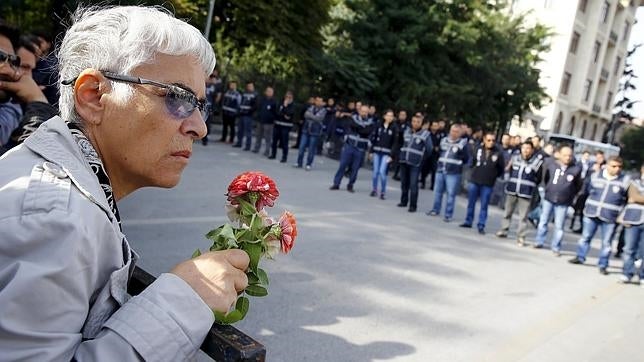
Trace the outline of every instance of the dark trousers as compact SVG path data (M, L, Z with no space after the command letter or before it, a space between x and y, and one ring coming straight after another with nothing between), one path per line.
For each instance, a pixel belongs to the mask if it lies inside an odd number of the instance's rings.
M229 141L231 144L234 140L235 132L235 118L237 117L230 115L222 114L222 118L223 124L222 133L220 141L224 142L226 139L229 133L228 132L230 129L230 136Z
M253 125L254 121L252 117L247 115L239 117L237 121L238 130L237 133L237 141L236 146L240 147L244 146L244 150L250 150L252 141L252 135Z
M417 208L418 190L418 179L420 171L420 166L412 166L405 163L400 163L399 169L401 180L401 198L400 203L406 206L409 201L409 207L414 209Z
M428 157L423 159L420 171L420 178L419 180L422 186L422 188L425 188L426 184L426 180L429 174L431 173L433 166L432 158ZM433 186L433 182L432 180L432 184Z
M214 123L214 114L211 112L208 117L205 121L205 123L207 130L206 135L202 138L202 142L205 146L208 142L208 136L210 133L211 128L213 123Z
M335 175L333 183L335 186L339 186L344 175L346 169L350 166L350 173L348 187L353 187L354 184L357 178L358 171L362 162L364 158L365 151L358 148L349 144L345 144L342 150L340 160L340 164L338 170Z
M288 153L289 139L289 134L292 127L283 126L279 125L275 125L273 131L273 135L271 147L271 156L272 158L276 157L277 150L278 144L282 151L282 156L281 160L286 163Z

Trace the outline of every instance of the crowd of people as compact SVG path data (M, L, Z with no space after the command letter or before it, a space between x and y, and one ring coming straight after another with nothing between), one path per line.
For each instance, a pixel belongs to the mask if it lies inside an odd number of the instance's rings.
M417 212L419 190L429 184L434 193L433 204L426 213L430 216L442 216L445 222L453 221L457 195L464 189L468 200L465 218L459 227L474 228L481 234L486 234L488 208L493 195L504 212L496 237L507 238L515 213L518 220L516 239L517 245L528 246L527 234L530 223L536 228L536 236L532 243L533 248L543 248L547 240L549 224L554 223L550 238L550 248L555 256L560 256L566 220L571 209L569 232L581 234L576 255L570 262L577 265L585 262L591 241L597 229L601 229L600 272L606 275L614 235L620 235L616 256L624 255L624 269L621 281L632 282L635 273L644 278L644 269L634 270L635 260L641 259L643 247L642 235L644 188L641 178L632 180L622 171L623 161L617 156L606 159L600 149L593 156L586 150L577 160L572 145L546 143L538 134L523 141L520 136L504 134L498 140L496 132L470 127L466 124L439 119L429 119L421 112L413 113L409 121L406 110L377 112L375 106L356 101L338 105L332 97L325 101L321 96L311 97L297 118L293 101L293 92L287 91L281 103L274 99L274 88L267 87L262 98L255 93L253 82L248 82L244 93L240 94L234 81L228 82L228 91L221 93L222 80L214 72L210 99L214 111L221 108L224 127L220 141L257 153L264 146L264 156L274 160L278 146L282 150L280 162L287 162L290 131L298 132L294 146L298 151L294 167L311 170L316 156L324 149L329 156L340 159L329 190L340 190L343 178L348 178L346 190L353 193L358 173L366 161L371 163L372 171L370 196L386 199L389 169L393 170L393 180L400 180L401 194L398 206L412 212ZM478 219L474 221L478 203ZM255 132L254 146L252 140L253 128Z

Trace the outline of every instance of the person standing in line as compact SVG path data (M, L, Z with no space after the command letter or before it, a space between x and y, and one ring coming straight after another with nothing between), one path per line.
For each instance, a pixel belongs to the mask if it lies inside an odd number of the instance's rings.
M391 110L386 110L383 116L383 120L371 135L371 146L368 157L373 163L372 190L370 196L374 197L378 195L378 181L381 185L380 194L380 199L384 200L386 191L388 169L397 150L398 146L398 130L397 126L394 122L394 112Z
M273 136L271 148L271 153L268 159L275 159L277 151L278 143L282 151L282 156L280 162L283 163L287 162L288 151L289 147L289 135L293 125L294 109L293 98L293 94L291 91L287 91L283 101L278 110L277 118L275 122L275 126L273 132Z
M260 102L259 106L258 117L259 123L257 129L254 149L253 149L252 153L258 153L261 147L262 141L263 140L265 144L264 156L268 157L270 154L271 142L273 131L273 127L277 113L277 103L274 97L274 89L269 85L265 90L264 97Z
M403 141L404 133L408 127L407 112L404 110L399 110L397 118L397 124L399 132L399 137L398 144L402 145ZM398 181L400 180L399 171L400 166L398 160L394 159L395 166L394 171L393 179Z
M574 164L574 159L573 150L569 145L564 145L559 148L557 161L545 163L544 172L545 195L542 204L542 208L537 230L536 240L532 247L537 248L542 248L545 242L548 230L548 224L554 212L554 229L551 244L551 250L555 256L560 256L561 245L564 233L564 228L566 213L574 198L581 188L583 182L581 174L582 170L580 166Z
M510 174L505 186L506 200L504 212L504 216L501 223L501 228L497 231L496 236L500 238L507 238L513 212L518 206L519 220L517 234L517 244L525 247L526 221L529 210L530 202L536 189L538 184L541 180L543 159L534 155L534 146L530 141L526 141L521 146L520 154L515 154L512 158L508 166Z
M575 224L576 219L580 219L580 224L583 216L583 210L585 202L587 196L580 192L575 199L573 203L574 213L570 223L569 230L574 232L576 231ZM581 168L581 175L582 182L586 179L589 174L592 163L590 159L590 152L586 150L582 154L579 164ZM581 232L581 225L578 231Z
M644 282L644 268L641 264L636 267L635 264L636 259L644 257L644 163L640 169L640 178L633 181L628 190L628 202L620 218L620 222L625 228L624 234L625 238L623 273L619 280L622 283L631 283L635 274L639 275L637 284Z
M403 137L404 141L400 153L401 193L401 198L398 207L406 207L409 201L408 212L416 212L417 208L418 190L418 179L422 160L428 156L432 152L433 146L431 137L428 130L422 128L422 118L418 113L412 117L411 126L407 128Z
M253 82L249 81L246 85L246 89L241 98L240 109L240 116L237 123L238 124L237 141L233 146L234 147L241 148L245 140L244 151L248 151L251 149L252 137L252 132L254 120L253 120L255 112L257 109L258 97Z
M467 148L467 139L462 138L462 130L460 124L453 124L450 128L449 135L441 140L440 149L440 154L437 165L437 174L433 208L427 212L427 215L436 216L441 213L443 195L447 192L444 222L451 222L453 215L455 203L455 199L460 187L461 180L463 169L463 165L468 163L470 157Z
M429 126L430 135L432 139L433 150L430 154L429 159L430 167L429 174L431 185L429 189L433 191L435 183L438 159L440 147L440 143L443 137L445 136L443 132L440 131L440 122L435 120L430 122L430 128ZM420 186L425 186L424 182Z
M588 184L588 196L584 210L583 227L582 236L578 242L577 255L568 261L573 264L583 264L590 249L590 243L598 228L601 230L601 245L598 265L600 274L608 275L607 269L612 249L612 241L615 231L617 218L627 202L627 194L631 179L622 172L623 162L619 156L611 156L605 168L600 172L593 173Z
M218 74L215 69L210 75L206 81L206 98L208 110L209 110L208 115L206 122L207 131L206 136L202 139L202 143L205 147L208 143L208 135L214 122L215 116L217 109L221 96L221 79L218 78Z
M235 136L235 128L236 118L239 114L241 102L241 95L237 89L237 85L236 81L232 80L228 83L228 89L223 97L222 104L222 123L223 121L222 135L219 142L225 142L228 135L228 131L230 131L230 135L228 143L233 143Z
M479 146L475 149L471 167L472 171L468 185L468 202L466 219L459 227L471 228L473 223L476 203L479 198L481 202L477 227L478 233L484 236L487 218L488 206L496 179L502 175L504 171L505 164L502 151L497 148L495 134L492 132L488 132L483 135L483 144Z
M304 159L304 155L308 148L308 155L305 169L309 171L311 170L314 158L317 152L317 143L322 133L324 120L326 115L326 109L324 106L324 99L320 96L316 96L314 99L314 105L309 107L304 114L304 121L301 139L299 149L297 162L293 167L302 168Z
M345 143L342 150L339 167L333 179L333 184L329 190L338 190L343 176L347 168L350 167L349 183L346 190L352 193L355 192L353 186L356 180L360 165L364 159L365 153L369 146L369 137L375 126L373 119L368 116L368 106L362 105L359 110L359 114L353 116L350 121Z
M301 143L302 133L304 128L305 118L305 114L308 109L315 104L315 97L309 97L306 104L303 106L299 115L299 119L295 120L294 125L298 126L297 127L297 134L296 143L291 147L295 149L299 149Z

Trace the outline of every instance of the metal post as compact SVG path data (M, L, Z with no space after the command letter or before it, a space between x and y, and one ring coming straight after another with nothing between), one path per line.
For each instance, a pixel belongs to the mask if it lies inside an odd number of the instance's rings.
M209 36L211 28L213 15L214 10L215 0L210 0L209 3L209 9L207 18L206 25L204 32L204 37L209 40Z

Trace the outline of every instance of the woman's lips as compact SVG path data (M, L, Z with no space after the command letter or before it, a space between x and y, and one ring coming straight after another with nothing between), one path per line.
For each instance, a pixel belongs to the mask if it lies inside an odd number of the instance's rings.
M191 151L184 150L186 151L178 151L171 154L172 156L179 157L183 157L187 159L189 159L191 156Z

